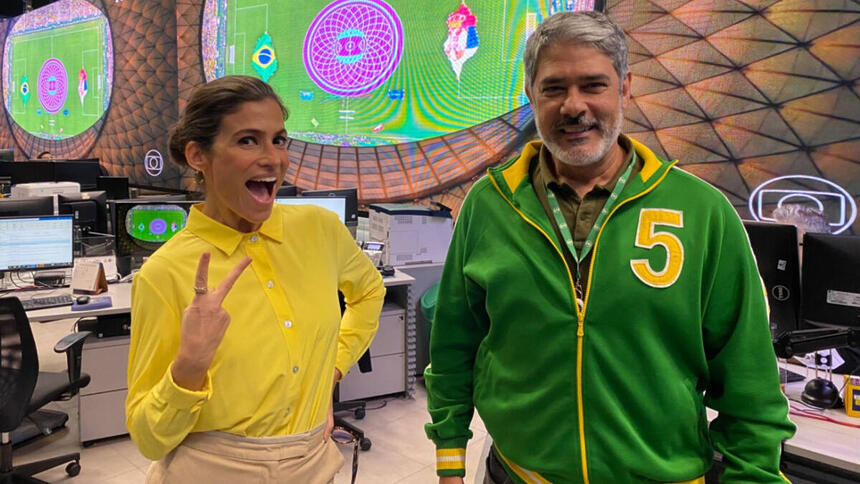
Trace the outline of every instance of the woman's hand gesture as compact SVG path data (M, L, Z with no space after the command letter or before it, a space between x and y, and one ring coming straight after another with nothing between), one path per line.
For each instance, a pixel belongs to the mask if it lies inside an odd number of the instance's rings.
M230 316L221 305L238 278L251 262L251 258L247 257L234 267L215 289L208 290L209 252L204 252L199 259L194 288L195 296L183 312L180 337L180 347L172 368L172 374L175 384L191 390L199 390L203 387L208 369L230 323Z

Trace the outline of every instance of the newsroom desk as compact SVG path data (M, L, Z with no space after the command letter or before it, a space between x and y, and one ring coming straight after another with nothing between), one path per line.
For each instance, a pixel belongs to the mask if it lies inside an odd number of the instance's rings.
M110 296L112 306L98 309L86 309L78 311L71 311L71 306L66 306L27 311L27 315L30 322L46 322L62 319L92 317L103 315L130 313L131 295L131 283L109 284L107 292L94 297ZM23 300L32 297L43 297L71 293L69 288L20 292L14 294Z
M127 363L129 347L129 336L98 338L91 335L85 342L82 349L82 372L89 374L91 378L90 384L80 390L78 401L78 418L80 441L86 443L99 439L127 433L125 422L124 404L127 393ZM107 293L98 296L110 295L112 306L103 308L72 311L70 306L27 311L28 319L32 322L46 322L63 319L96 317L106 315L129 314L131 304L131 283L120 283L109 285ZM42 297L69 293L69 288L63 289L43 290L23 293L19 296Z
M783 464L790 476L805 477L805 481L817 484L841 483L858 483L860 474L860 428L852 428L825 421L794 415L789 415L797 428L796 434L784 443L783 456ZM799 403L806 381L785 383L785 392L792 406L805 409L812 408ZM860 425L860 419L848 417L842 407L834 409L824 410L822 415L851 424ZM781 367L805 376L808 370L804 367L780 362ZM843 387L843 376L834 374L833 380L838 389ZM708 419L712 420L717 414L714 410L707 409ZM814 370L809 370L809 377L814 377Z
M342 382L356 399L394 393L412 393L415 380L413 372L416 360L414 296L411 285L415 278L398 271L394 275L383 279L387 292L376 340L371 348L374 371L364 374L351 370ZM85 341L82 354L82 371L90 375L91 383L81 390L78 399L80 440L84 444L100 439L127 434L124 409L127 392L127 364L130 341L128 336L98 338L91 336ZM129 313L131 304L131 283L110 284L106 294L111 297L112 307L89 310L72 311L70 306L27 311L30 322L46 322L65 319ZM68 288L20 293L19 297L40 297L70 293ZM380 349L374 354L374 348Z

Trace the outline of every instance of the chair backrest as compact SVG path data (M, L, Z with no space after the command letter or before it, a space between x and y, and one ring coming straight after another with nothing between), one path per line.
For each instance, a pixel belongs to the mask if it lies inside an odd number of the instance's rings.
M23 421L37 381L39 369L37 351L27 316L19 300L14 297L0 298L0 432L11 432Z

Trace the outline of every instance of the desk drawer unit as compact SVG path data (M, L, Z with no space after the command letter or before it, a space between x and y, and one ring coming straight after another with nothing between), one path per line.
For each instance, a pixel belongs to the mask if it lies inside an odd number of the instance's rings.
M127 388L127 367L130 342L128 337L97 339L92 337L87 340L83 348L81 366L82 364L82 372L89 374L91 378L90 384L80 390L80 395L88 395Z
M378 330L370 346L370 353L372 357L405 353L405 310L398 306L389 307L387 304L380 316Z
M82 357L82 371L90 375L91 383L80 391L79 404L79 430L81 443L104 438L127 434L125 422L125 401L127 394L127 375L128 355L130 343L127 336L98 339L94 337L88 338L83 346Z
M99 439L127 434L128 433L125 423L125 402L128 390L121 390L80 397L79 422L80 442L87 442Z
M339 391L339 401L345 401L368 398L387 394L405 392L406 386L405 353L400 354L372 357L372 371L365 373L361 373L355 364L346 377L341 381Z

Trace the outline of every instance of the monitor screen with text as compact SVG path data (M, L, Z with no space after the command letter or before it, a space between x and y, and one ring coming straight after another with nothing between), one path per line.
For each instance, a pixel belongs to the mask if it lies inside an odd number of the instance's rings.
M73 216L47 216L45 217L24 217L0 218L0 271L17 270L30 270L69 267L73 266Z

